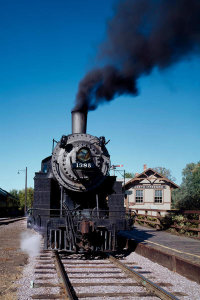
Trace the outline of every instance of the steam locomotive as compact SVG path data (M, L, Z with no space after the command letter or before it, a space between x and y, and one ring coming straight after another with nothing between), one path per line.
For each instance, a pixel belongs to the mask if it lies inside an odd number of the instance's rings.
M33 208L29 210L28 227L33 228L41 233L44 237L44 249L56 249L74 252L93 251L112 251L117 249L118 245L118 231L130 229L133 220L126 214L124 204L124 195L121 182L116 181L116 176L109 176L110 166L110 156L106 147L107 142L103 136L99 138L86 133L87 117L87 112L72 111L72 134L62 137L53 149L52 155L42 160L41 167L41 171L35 173L34 184L34 197Z

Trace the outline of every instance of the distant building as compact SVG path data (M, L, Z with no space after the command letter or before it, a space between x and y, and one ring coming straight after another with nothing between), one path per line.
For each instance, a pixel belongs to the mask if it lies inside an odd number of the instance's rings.
M17 209L16 205L16 201L17 199L12 195L6 191L1 188L0 189L0 217L9 216L16 214L16 209Z
M171 208L171 193L172 189L178 188L180 187L167 178L150 168L147 169L146 165L144 165L144 170L141 174L136 174L136 176L125 183L125 192L126 196L125 203L126 208L135 209L149 209L170 210Z

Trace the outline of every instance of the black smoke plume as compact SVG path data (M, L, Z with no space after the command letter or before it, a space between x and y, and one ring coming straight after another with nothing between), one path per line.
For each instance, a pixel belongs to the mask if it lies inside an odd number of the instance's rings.
M200 0L125 0L118 2L113 19L109 22L107 32L107 38L100 48L100 55L106 63L103 67L91 70L85 76L80 82L74 110L94 110L100 102L113 100L117 96L124 94L133 95L137 95L137 80L141 75L150 73L155 66L161 69L165 68L192 54L200 54Z

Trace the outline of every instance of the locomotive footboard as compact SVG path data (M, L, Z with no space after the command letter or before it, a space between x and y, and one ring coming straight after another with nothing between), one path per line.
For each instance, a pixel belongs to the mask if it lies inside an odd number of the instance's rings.
M123 214L119 211L100 210L98 216L94 214L94 210L80 211L68 211L63 213L63 215L58 215L59 211L54 210L50 211L50 210L41 211L41 209L30 209L29 212L28 223L28 227L40 232L44 238L44 249L49 250L62 250L70 252L101 251L114 251L118 249L120 245L118 245L118 232L122 230L129 230L133 223L132 219L129 213ZM51 213L51 218L46 217L47 213ZM35 219L34 215L37 216Z

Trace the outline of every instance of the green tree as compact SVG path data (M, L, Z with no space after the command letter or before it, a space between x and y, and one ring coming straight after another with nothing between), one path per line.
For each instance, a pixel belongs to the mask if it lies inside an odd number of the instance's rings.
M193 209L195 210L200 209L200 162L196 163L190 163L186 165L182 172L183 177L182 179L182 183L179 189L173 191L172 198L176 208L181 209L186 209L190 210Z
M171 170L164 167L154 167L153 170L154 170L163 176L167 178L172 181L176 181L176 178L172 176L171 171Z
M34 189L30 187L31 188L27 188L27 208L33 207L32 206L33 203ZM23 209L25 205L25 191L24 189L19 191L19 196L20 208Z
M125 173L125 178L131 178L135 177L135 174L130 172L126 172L128 173Z
M19 194L18 190L14 189L10 190L12 191L9 191L10 194L16 198L16 200L14 202L17 207L19 207Z

